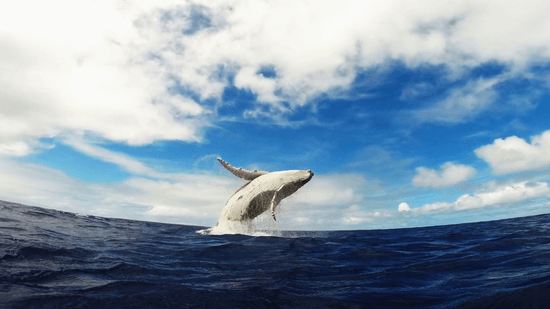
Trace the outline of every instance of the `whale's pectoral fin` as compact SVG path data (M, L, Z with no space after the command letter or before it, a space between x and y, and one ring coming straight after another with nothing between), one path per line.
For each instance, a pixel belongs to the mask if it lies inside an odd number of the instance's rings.
M274 213L275 209L278 205L282 199L280 195L280 192L283 187L283 185L281 185L278 190L276 190L271 201L270 209L273 218L276 222L276 218Z
M268 172L264 171L251 171L240 168L236 168L232 166L221 158L216 159L229 171L236 176L243 179L248 180L252 180L262 175L268 174Z

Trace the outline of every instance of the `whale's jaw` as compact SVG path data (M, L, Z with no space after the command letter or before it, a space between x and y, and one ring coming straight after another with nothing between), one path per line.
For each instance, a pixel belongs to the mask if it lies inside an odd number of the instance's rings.
M307 177L309 178L307 178L301 182L301 184L302 186L306 184L311 180L314 175L314 174L311 170L307 170L307 173L308 171L310 175Z

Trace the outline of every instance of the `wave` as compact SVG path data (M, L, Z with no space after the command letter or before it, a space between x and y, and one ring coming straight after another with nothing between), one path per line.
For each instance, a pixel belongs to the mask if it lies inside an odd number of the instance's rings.
M328 307L423 308L541 308L550 302L546 292L550 287L550 215L545 215L488 222L411 229L307 232L263 230L261 225L204 227L146 222L85 216L0 201L0 308L74 308L78 307L125 308L208 308L251 307L272 308L304 306Z

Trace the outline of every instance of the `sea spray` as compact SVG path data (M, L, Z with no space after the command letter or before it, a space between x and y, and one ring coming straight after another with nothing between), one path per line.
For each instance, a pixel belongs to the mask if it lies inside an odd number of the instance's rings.
M283 234L279 225L287 220L292 220L293 207L294 207L293 199L292 197L287 201L280 202L277 215L279 219L276 221L266 212L262 214L250 221L237 221L223 220L221 215L216 225L207 229L198 230L197 233L203 235L228 235L239 234L253 236L264 236L287 237L301 237L302 233L298 231L288 232L288 231ZM303 235L310 235L307 232Z
M207 235L230 235L239 234L251 236L281 236L281 232L278 227L276 221L271 218L267 213L265 213L250 221L239 221L221 220L214 226L210 228L197 231L198 234Z

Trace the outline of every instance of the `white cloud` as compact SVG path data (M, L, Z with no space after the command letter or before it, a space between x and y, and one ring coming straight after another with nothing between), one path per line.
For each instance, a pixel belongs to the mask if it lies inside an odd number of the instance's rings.
M154 180L134 177L122 182L106 184L89 183L75 179L59 171L37 165L4 160L0 160L0 199L32 205L78 213L102 216L153 221L209 225L215 223L226 201L242 183L237 179L204 175L178 174L173 175L176 180Z
M546 182L526 182L528 181L497 188L492 191L486 192L482 192L471 195L467 194L460 197L453 203L440 202L424 205L418 208L412 208L411 212L422 213L436 211L476 209L491 206L510 204L514 204L538 198L550 198L550 189Z
M474 168L464 165L447 162L441 166L441 170L439 171L422 167L418 167L416 170L417 174L413 179L413 184L416 186L439 188L451 186L465 181L477 174Z
M14 156L16 157L28 155L31 151L31 150L28 144L20 141L11 141L4 143L0 143L0 156Z
M345 93L355 78L358 70L382 67L392 60L400 61L410 68L426 64L448 66L456 75L490 60L506 64L509 70L518 73L531 64L550 60L550 21L546 15L550 8L549 1L506 2L498 1L467 1L453 2L429 1L396 3L391 1L295 1L291 3L235 0L186 2L176 1L29 1L4 1L0 6L0 128L0 156L25 156L41 145L38 140L45 137L89 136L136 145L162 140L199 141L210 111L189 98L188 91L203 99L219 99L232 78L236 87L249 90L258 96L259 105L268 106L273 118L289 112L325 92ZM137 175L156 178L152 181L136 177L112 187L80 182L59 172L38 166L2 161L2 196L37 201L46 206L88 207L98 214L123 214L124 203L144 207L143 214L162 216L170 214L201 217L205 214L186 202L200 198L185 191L188 186L197 192L206 193L199 183L208 183L224 189L223 196L210 191L211 200L198 203L208 209L221 208L237 183L218 178L194 178L189 175L159 173L131 158L90 145L74 142L68 143L83 153L116 164ZM418 119L460 122L490 107L495 95L494 84L507 76L489 80L479 79L449 93L448 98L419 113ZM488 161L498 173L503 173L548 166L547 136L531 144L510 139L477 149L476 154ZM358 204L364 196L358 184L366 180L358 176L344 175L340 178L318 176L295 197L297 202L325 206ZM456 175L449 176L443 171L424 170L442 183L457 181ZM265 67L273 68L275 76L268 78L258 72ZM351 208L349 218L367 218L360 214L353 215ZM328 220L324 211L315 220ZM149 187L167 194L161 197ZM108 195L113 196L109 201L101 199Z
M133 177L124 181L107 184L91 183L77 180L59 171L41 166L9 160L0 159L0 199L79 213L110 217L200 225L214 225L227 200L244 182L234 177L222 177L209 175L177 174L159 174L163 178L158 178L145 174L149 178ZM525 203L530 199L550 198L550 190L546 182L524 182L502 187L496 187L488 191L462 196L452 203L438 203L428 204L418 208L412 208L406 203L399 204L398 211L406 215L402 217L397 216L397 212L377 207L374 201L363 199L363 193L377 187L359 175L349 174L336 177L317 175L305 186L292 196L284 200L278 210L278 221L273 222L267 214L261 221L262 226L294 230L319 230L373 227L386 228L403 226L409 218L408 214L421 214L469 209L479 209L490 206ZM116 163L122 166L127 163ZM103 159L110 160L110 156Z
M393 217L391 213L387 211L382 211L378 210L372 211L365 211L358 205L353 205L344 210L342 216L342 223L346 225L355 225L367 223L371 223L378 219L384 218L388 218Z
M332 174L330 175L315 175L312 181L302 188L296 196L292 198L294 202L304 204L315 205L316 207L323 206L333 206L350 205L356 203L361 200L363 196L361 192L365 190L374 191L380 191L381 189L377 183L368 181L363 176L356 174Z
M293 195L283 201L279 211L277 224L282 228L293 230L322 230L340 228L347 228L351 225L373 222L378 218L387 216L387 212L381 211L372 211L367 207L365 211L361 205L365 203L365 195L384 192L378 181L369 179L357 174L331 174L329 175L315 175L309 183Z
M398 211L401 212L406 212L411 210L410 206L406 203L403 202L398 205Z
M87 143L77 138L72 137L65 139L65 143L77 150L87 155L119 166L132 174L148 176L158 178L164 178L169 177L172 175L159 173L151 169L140 162L128 156L110 151L101 147Z
M171 91L172 82L164 67L147 60L148 45L155 42L146 42L133 25L136 18L129 9L116 2L87 0L71 3L56 1L46 3L38 1L25 1L0 4L0 65L2 72L0 81L0 127L0 146L2 153L14 156L29 154L39 138L54 137L66 132L74 134L92 133L106 139L135 145L149 143L158 139L167 139L195 141L200 139L200 130L206 110L195 102Z
M148 167L139 161L121 154L75 140L65 140L69 145L95 158L115 164L137 175L124 181L107 184L91 183L75 179L57 170L37 165L16 162L9 160L0 160L0 199L67 211L102 216L165 222L210 225L214 225L227 200L244 182L233 176L225 177L179 173L160 173ZM341 207L346 207L362 200L361 190L376 192L381 190L378 183L370 181L357 174L343 174L339 175L317 175L305 186L296 193L283 201L279 211L277 224L287 229L304 229L305 226L317 228L337 224L356 224L377 217L374 213L365 213L352 207L345 211L338 211Z
M333 91L340 93L349 88L358 70L381 67L390 60L398 60L412 68L423 64L446 65L453 71L466 70L491 60L509 65L511 71L520 71L531 64L550 60L550 22L545 13L550 10L549 1L464 1L444 2L432 0L398 3L391 1L307 1L279 2L230 0L224 1L101 1L83 0L70 3L63 1L23 1L2 2L0 6L0 65L2 72L0 79L0 115L2 154L21 156L29 153L39 138L57 136L65 132L91 133L109 140L137 145L159 140L198 141L201 137L201 129L206 123L209 110L177 91L182 88L204 99L219 99L233 76L237 87L252 91L263 106L268 106L274 119L306 104L320 94ZM488 81L480 80L450 94L448 99L419 114L427 119L456 122L487 108L494 95ZM268 79L258 72L265 67L273 68L276 75ZM263 114L248 110L245 115ZM447 111L456 108L456 115Z
M475 150L476 155L487 162L497 174L505 174L517 172L533 170L550 167L550 129L537 136L531 137L531 143L527 143L524 139L515 136L511 136L505 139L496 139L492 144L486 145Z
M240 184L239 180L212 176L200 175L180 174L178 181L154 180L139 178L135 178L125 181L119 185L119 193L109 197L124 202L141 205L150 207L143 215L152 221L193 222L198 222L214 224L227 200L234 193L233 187Z
M427 108L414 111L412 114L418 120L422 122L431 122L458 123L470 120L474 118L479 114L492 106L497 97L497 92L494 87L503 77L498 78L473 80L462 87L451 90L446 98Z

